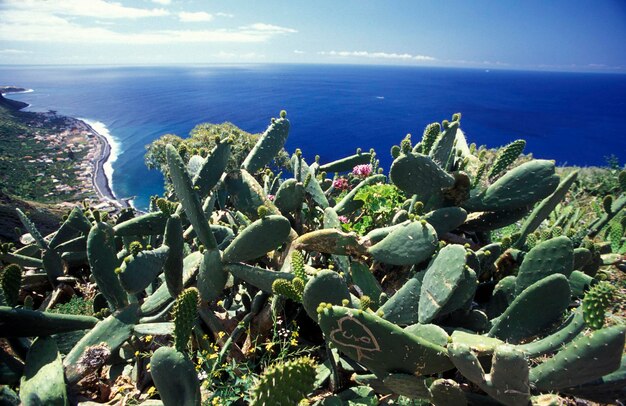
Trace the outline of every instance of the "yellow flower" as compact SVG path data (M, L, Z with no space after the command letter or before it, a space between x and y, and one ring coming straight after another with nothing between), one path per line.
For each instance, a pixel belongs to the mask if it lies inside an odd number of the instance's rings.
M218 306L223 306L224 303L223 300L219 300L217 303Z
M275 343L271 341L267 341L265 344L265 350L267 351L271 351L272 347L276 344Z
M137 357L139 356L140 352L139 351L135 351L134 355Z
M147 342L147 343L151 341L152 341L153 337L152 335L148 335L144 337L145 342Z
M218 354L217 353L213 353L209 355L208 355L207 359L210 360L210 359L214 359L218 357Z
M251 347L248 351L249 354L251 354L255 352L256 351L256 347Z
M218 338L220 338L220 339L224 337L225 336L225 332L223 331L219 331L218 334Z
M148 389L147 394L149 397L153 396L156 392L156 388L153 386L152 386Z
M298 342L296 338L292 338L290 341L291 346L297 346L298 344Z
M208 340L208 336L209 335L205 334L201 337L205 340Z
M212 399L211 405L216 406L218 406L222 404L221 402L221 398L218 396L217 396Z

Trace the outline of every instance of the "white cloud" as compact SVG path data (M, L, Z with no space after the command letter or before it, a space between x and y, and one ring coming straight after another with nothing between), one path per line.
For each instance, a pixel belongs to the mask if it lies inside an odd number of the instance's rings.
M238 43L253 43L264 42L275 36L297 31L287 28L272 26L274 30L262 29L256 29L252 26L237 29L195 30L160 30L126 33L118 32L108 28L96 26L84 26L60 17L43 13L27 13L19 11L12 12L10 16L0 11L0 20L5 21L0 26L0 37L4 40L39 42L88 43L145 44L196 43L213 43L217 42Z
M33 52L29 51L22 50L16 49L1 49L0 52L0 54L7 55L15 55L26 54L30 54Z
M264 32L277 34L292 33L297 33L297 30L293 29L269 24L261 23L255 23L248 26L241 27L242 30L251 31Z
M220 59L227 59L231 60L235 59L242 60L259 59L263 59L267 57L263 54L259 54L254 52L239 54L230 52L220 51L219 53L211 55L215 58Z
M237 28L204 30L170 29L138 29L139 25L129 24L125 26L104 26L96 24L99 19L128 18L135 18L170 14L161 8L151 10L125 7L117 3L111 3L100 0L58 0L51 6L52 1L20 0L0 0L0 38L4 41L36 42L133 44L208 43L255 43L267 41L273 37L298 32L293 29L269 24L259 23ZM181 14L179 18L189 21L208 21L212 16L206 12ZM88 17L93 15L97 16L96 20L84 23L75 17Z
M24 11L30 13L43 13L53 15L60 15L103 18L128 18L132 19L136 18L164 16L169 14L168 11L160 8L156 9L146 9L122 6L124 5L114 2L109 2L102 0L59 0L51 1L29 0L3 0L2 8L17 11Z
M152 0L153 3L164 5L169 5L171 4L171 0Z
M219 12L214 14L219 17L233 18L234 16L234 14Z
M359 58L382 59L402 60L409 61L433 61L437 59L431 56L419 55L414 55L406 53L399 54L397 53L375 52L361 51L335 51L333 50L328 52L324 51L318 52L318 55L336 57L355 57Z
M306 52L301 50L297 50L297 49L292 52L295 54L305 54Z
M178 15L180 22L206 22L210 21L214 19L213 15L205 12L179 12Z

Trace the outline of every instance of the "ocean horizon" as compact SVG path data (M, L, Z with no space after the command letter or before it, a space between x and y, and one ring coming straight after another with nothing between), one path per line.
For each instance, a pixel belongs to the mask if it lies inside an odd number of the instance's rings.
M219 123L228 121L251 133L263 132L272 118L285 108L292 125L286 148L290 152L299 147L309 162L318 154L324 163L354 153L356 148L375 149L387 174L391 160L389 149L410 132L417 143L426 124L450 118L456 111L463 114L461 124L469 142L496 148L521 137L527 141L526 151L538 158L553 159L559 164L583 166L606 165L606 158L614 154L622 165L626 159L626 139L615 123L626 116L626 74L490 70L388 66L336 65L209 65L205 66L132 67L70 66L0 66L3 84L32 89L32 92L11 94L11 98L29 103L28 111L56 111L61 114L82 119L108 139L112 150L104 169L118 198L134 197L133 206L145 210L151 195L162 194L162 177L158 171L149 171L142 162L146 144L169 132L185 138L195 125L205 122Z

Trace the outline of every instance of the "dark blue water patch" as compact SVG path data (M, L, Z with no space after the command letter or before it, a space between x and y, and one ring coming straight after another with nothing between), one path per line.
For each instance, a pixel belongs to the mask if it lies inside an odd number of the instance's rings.
M113 186L117 196L137 196L137 207L146 207L150 195L162 193L162 177L155 171L148 171L143 162L146 145L163 134L170 133L186 136L195 125L204 122L219 123L229 121L250 132L262 132L281 109L287 109L292 128L286 149L301 148L309 161L318 153L325 162L353 153L358 146L364 149L375 148L385 169L392 163L388 150L409 132L417 142L428 123L449 118L456 112L463 113L462 126L470 142L495 147L519 138L527 139L527 151L538 157L576 165L603 165L607 155L615 154L623 164L626 159L626 138L617 122L626 116L626 75L469 70L436 68L316 65L240 65L234 66L115 67L0 67L2 83L32 88L35 92L12 96L32 104L31 110L39 111L56 110L61 114L87 118L105 123L113 136L120 142L122 151L114 165Z

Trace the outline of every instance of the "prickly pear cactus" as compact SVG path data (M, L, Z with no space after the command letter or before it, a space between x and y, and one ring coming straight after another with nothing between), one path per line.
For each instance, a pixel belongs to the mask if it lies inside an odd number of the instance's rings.
M583 305L583 314L585 322L590 328L597 330L603 328L605 317L605 312L613 300L616 288L608 282L604 281L597 284L590 289L584 297L582 307Z
M7 305L13 307L17 305L22 278L22 270L19 265L11 264L0 270L0 288L4 296Z
M188 288L182 292L176 300L174 307L172 312L175 326L174 330L175 344L176 349L183 354L186 351L190 336L197 317L198 309L197 311L199 294L197 288Z
M251 406L292 405L296 405L310 392L314 389L316 373L316 364L314 360L309 357L301 357L295 359L283 362L279 362L269 366L263 373L252 390Z

